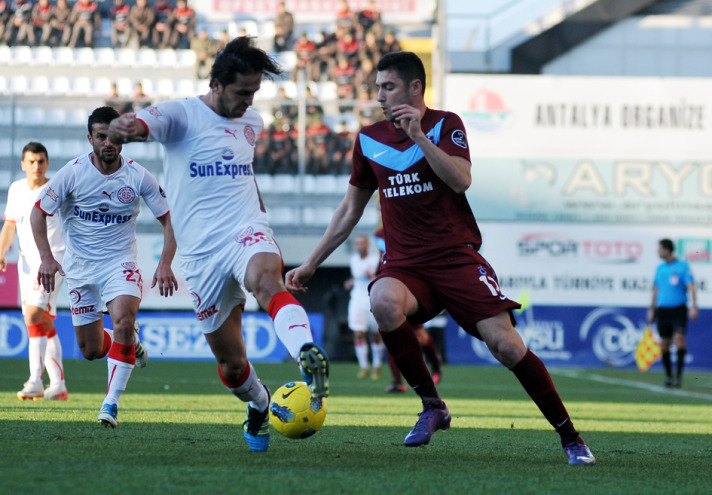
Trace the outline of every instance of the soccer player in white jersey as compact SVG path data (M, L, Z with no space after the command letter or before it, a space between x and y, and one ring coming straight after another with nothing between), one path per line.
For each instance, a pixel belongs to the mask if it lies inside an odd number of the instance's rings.
M368 285L373 279L380 263L380 256L376 253L369 253L369 241L367 236L359 234L354 241L355 251L350 259L350 269L352 278L347 281L346 287L350 287L350 296L348 308L348 324L354 335L354 347L360 369L358 375L359 380L369 376L369 344L368 333L370 333L371 341L372 378L376 380L380 379L384 347L375 318L371 312Z
M22 150L21 166L27 177L16 181L10 185L2 230L0 234L0 270L5 271L7 267L6 253L17 233L20 254L18 270L23 317L28 330L29 343L28 348L29 356L30 378L16 395L24 401L30 399L64 400L68 397L62 361L62 348L54 326L58 290L48 294L37 284L37 273L40 263L40 257L33 238L30 223L30 214L41 191L49 180L46 175L49 165L48 153L44 145L38 142L29 142ZM48 241L53 254L61 263L65 248L58 219L51 219L48 223ZM51 384L45 389L43 383L43 376L46 367ZM64 278L57 273L54 284L58 289Z
M263 121L259 113L250 107L263 78L283 71L264 51L253 46L251 38L240 37L231 41L217 56L211 69L209 91L206 95L161 103L132 114L125 114L111 123L110 134L115 142L155 140L162 143L165 151L164 166L167 193L181 261L181 268L194 298L194 310L210 347L218 362L218 373L225 386L242 401L248 402L247 418L243 425L244 435L250 450L266 451L269 444L268 410L270 395L247 358L241 323L245 297L243 287L251 292L272 317L277 335L293 357L299 361L301 373L315 398L328 395L328 359L325 352L314 342L306 311L285 288L282 277L283 264L280 251L272 234L253 173L255 141L262 131Z
M91 360L108 356L108 388L98 418L99 423L107 427L116 427L119 397L125 389L134 366L145 367L148 357L138 338L136 316L141 298L143 279L137 264L136 224L141 196L163 227L164 246L152 283L164 297L172 294L178 285L170 267L176 248L166 199L155 178L143 167L132 160L121 156L121 146L114 145L108 138L108 125L119 114L112 107L99 107L88 118L89 141L94 150L67 163L51 180L40 196L31 214L31 224L41 261L37 280L50 292L55 290L55 273L65 274L70 299L72 318L80 350L86 359ZM62 264L52 255L47 238L47 217L59 213L66 250ZM103 311L106 306L113 324L113 331L103 327Z

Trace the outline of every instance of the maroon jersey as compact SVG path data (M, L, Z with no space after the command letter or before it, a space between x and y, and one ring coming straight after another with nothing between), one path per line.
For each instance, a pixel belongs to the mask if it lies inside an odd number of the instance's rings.
M404 130L395 127L393 123L384 120L363 128L358 135L354 148L353 167L350 184L359 188L372 190L379 189L380 203L387 251L385 257L387 261L414 263L436 260L447 255L449 251L471 244L477 250L481 243L481 235L474 216L465 195L457 193L444 183L432 170L422 151L408 136ZM464 125L457 115L450 112L427 109L421 121L421 128L430 140L449 155L463 157L469 160L469 152Z

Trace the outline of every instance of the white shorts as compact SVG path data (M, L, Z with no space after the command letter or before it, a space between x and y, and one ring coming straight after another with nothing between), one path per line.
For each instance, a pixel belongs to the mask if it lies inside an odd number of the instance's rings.
M258 253L273 253L281 256L281 252L275 241L271 230L267 225L247 227L237 239L230 241L220 250L205 257L181 261L181 269L193 299L194 310L199 321L199 326L203 333L212 333L224 323L235 306L243 304L246 298L242 289L248 264L251 258Z
M114 260L99 262L84 260L74 260L70 274L65 268L67 289L69 293L70 304L73 326L79 326L89 324L102 318L107 304L119 296L129 295L141 299L143 282L142 275L135 260L121 262Z
M51 292L47 292L37 281L38 267L31 267L24 257L20 257L19 261L17 266L21 297L23 315L25 312L25 306L29 305L37 307L42 309L49 313L52 317L56 317L56 305L59 293L59 289L65 278L58 272L55 276L55 290Z
M364 332L369 331L373 333L378 332L378 325L370 309L370 300L367 298L355 298L351 297L349 301L348 310L348 322L349 328L353 331L360 331Z

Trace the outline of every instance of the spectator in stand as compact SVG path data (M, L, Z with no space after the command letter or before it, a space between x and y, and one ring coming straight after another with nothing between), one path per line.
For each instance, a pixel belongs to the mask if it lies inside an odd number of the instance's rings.
M372 59L374 68L376 66L382 55L381 44L375 32L371 31L367 31L365 34L364 39L360 46L360 51L359 56L361 60L368 58Z
M26 0L15 0L11 7L12 15L7 24L4 39L6 44L11 45L33 45L35 41L34 31L31 18L32 16L32 3Z
M209 76L210 70L214 61L214 58L217 51L215 42L208 36L207 30L203 29L198 34L191 42L190 48L195 52L196 56L195 70L197 79L207 79Z
M293 174L297 172L294 159L294 154L296 150L293 137L293 130L289 120L285 115L280 119L275 119L270 125L267 131L266 142L267 154L268 158L267 163L268 166L266 172L272 174Z
M5 28L10 18L11 14L10 6L6 0L0 0L0 40L4 40L5 32Z
M396 38L394 30L388 30L381 44L381 54L383 54L402 51L401 47L399 43Z
M321 114L313 117L311 124L307 126L305 131L306 139L307 161L306 168L307 173L315 175L333 173L329 147L332 141L331 137L332 133L330 128L323 122Z
M173 21L173 8L167 0L156 0L155 4L153 8L155 15L155 21L152 30L152 44L154 49L164 49L169 47L172 32L171 28Z
M72 26L72 32L68 47L75 48L81 36L86 47L94 47L95 34L101 34L101 16L98 3L90 0L78 0L74 5L72 9L72 14L70 18L70 22Z
M111 39L113 48L123 48L127 47L131 39L131 27L129 21L130 6L123 1L125 0L114 0L114 4L110 10L109 15L112 24Z
M105 105L113 108L121 114L131 111L133 107L130 103L127 98L121 96L118 92L118 87L116 82L113 82L110 87L110 91L105 98Z
M175 49L185 49L189 47L191 42L195 35L195 28L196 18L194 10L189 8L185 0L178 0L176 8L173 10L172 19L173 19L172 32L170 40L170 46Z
M291 12L287 11L284 0L278 5L278 12L275 18L274 23L275 34L274 39L274 51L279 52L285 51L290 49L292 45L292 40L295 24L293 16Z
M134 88L134 92L131 97L132 107L132 111L136 112L141 109L151 105L150 99L144 91L143 86L141 82L136 82Z
M54 9L51 24L52 30L50 35L49 44L54 47L59 46L64 46L68 45L72 32L70 20L72 10L66 0L57 0L57 4Z
M306 80L313 80L316 76L313 60L315 55L316 44L310 40L304 31L294 45L294 49L297 59L292 75L292 80L296 81L298 72L304 70Z
M343 30L350 30L355 29L356 25L356 17L353 12L350 8L348 4L348 0L341 0L339 9L336 15L336 31Z
M324 110L317 97L313 94L311 86L307 85L305 99L306 97L306 115L317 115L324 116Z
M335 65L335 61L338 39L335 33L328 33L325 31L321 31L321 40L316 46L316 54L313 59L313 65L312 69L315 76L311 80L323 80L332 72Z
M216 42L215 49L214 53L217 54L218 53L225 48L225 47L231 40L230 36L227 30L223 30L220 35L220 36Z
M337 66L333 70L331 76L331 80L337 83L337 95L340 100L352 100L355 98L354 81L356 70L349 62L349 59L344 55L339 55ZM344 112L351 111L351 107L344 105L345 106L340 106L339 111L343 113Z
M354 77L354 83L355 87L360 89L364 85L370 93L375 93L377 91L376 82L376 74L375 65L372 59L368 57L362 59Z
M382 35L383 27L380 13L377 9L375 0L369 0L367 7L356 15L357 20L356 27L359 39L364 39L364 33L371 31L375 33L377 37Z
M32 10L32 15L33 33L35 40L39 40L39 45L45 46L49 45L49 41L52 31L52 25L51 23L54 11L54 7L50 4L49 0L39 0L37 4L35 4Z
M155 13L151 7L147 5L147 0L136 0L136 4L131 8L129 16L129 21L131 25L135 42L140 47L147 47L151 45L152 27L155 21Z
M332 147L332 157L331 157L334 174L339 175L351 173L352 152L354 144L354 133L350 130L346 121L342 121L336 133L332 137L333 142Z
M276 100L277 104L273 106L272 111L273 114L276 119L280 119L285 116L291 121L296 121L298 114L298 109L294 100L287 95L285 87L281 86L278 91L278 96Z
M356 67L358 64L361 43L356 38L353 30L345 30L337 43L337 58L344 55L348 60L349 64Z
M374 123L381 118L380 113L381 113L380 108L373 95L377 95L377 92L371 92L367 85L360 85L358 92L357 101L354 107L354 112L357 118L360 128Z

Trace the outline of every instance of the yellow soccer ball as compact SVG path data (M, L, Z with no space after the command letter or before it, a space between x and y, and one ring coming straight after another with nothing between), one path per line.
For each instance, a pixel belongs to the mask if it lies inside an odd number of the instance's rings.
M269 419L273 428L286 437L293 439L300 439L310 437L322 427L326 416L326 401L322 398L316 399L312 398L306 382L290 382L277 389L273 396L269 409Z

